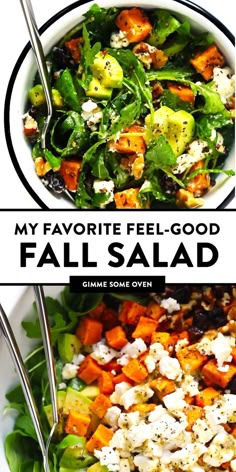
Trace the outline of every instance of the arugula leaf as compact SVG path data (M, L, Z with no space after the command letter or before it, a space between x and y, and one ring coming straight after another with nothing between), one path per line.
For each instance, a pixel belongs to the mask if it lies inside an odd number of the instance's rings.
M164 191L160 183L160 177L158 172L154 173L151 174L151 171L149 177L142 186L139 192L141 195L145 195L149 194L157 200L163 202L170 199L170 198Z
M107 166L108 166L110 170L110 174L114 182L116 187L119 189L123 187L130 179L130 177L127 171L120 166L120 161L119 156L117 153L107 152Z
M46 159L52 168L60 167L61 163L61 159L53 155L53 153L49 150L48 149L44 149L44 155Z
M186 180L186 182L199 174L209 174L214 173L218 174L219 173L223 173L228 176L235 176L235 172L232 170L221 169L213 168L206 168L202 169L197 169L191 173L187 175Z
M69 69L67 67L60 75L56 82L56 87L62 96L66 105L68 105L71 109L76 111L79 112L81 111L81 106L79 102L77 92L74 83L73 78Z
M92 37L96 39L105 42L103 43L109 42L110 36L114 29L114 23L115 19L119 12L118 8L114 7L106 9L101 7L96 4L93 4L88 11L84 15L87 28Z
M18 386L12 388L11 390L7 392L6 396L7 400L11 403L19 403L24 404L25 397L24 396L22 389L20 385L16 385Z
M222 112L214 114L210 114L206 115L199 114L199 116L197 120L196 121L196 135L202 139L208 139L211 137L212 131L213 130L221 129L222 127L229 126L233 126L233 124L230 113L228 110L224 109Z
M163 169L171 167L176 164L177 159L171 147L168 142L164 136L160 136L160 137L153 141L149 147L148 151L147 151L145 156L147 164L147 166L151 166L156 169Z
M137 86L131 81L127 79L123 79L123 83L131 93L132 101L121 110L120 115L113 123L110 128L109 132L110 136L115 136L118 132L127 127L129 127L138 119L140 114L141 98L139 90Z
M106 179L110 179L110 177L108 169L106 168L105 159L105 148L101 146L100 150L98 150L94 164L92 166L92 172L93 176L99 179L105 180Z
M197 84L190 81L187 81L188 85L192 88L193 93L196 95L197 93L204 98L205 103L204 104L198 111L200 111L205 114L213 114L221 112L226 109L225 108L225 107L221 100L220 96L218 93L211 89L211 84L203 85Z
M85 24L83 24L83 34L84 44L82 49L81 64L83 71L84 77L83 75L83 80L82 84L86 90L92 78L92 74L90 68L90 67L93 63L96 55L101 49L101 43L97 42L91 47L90 39L88 31Z
M187 79L193 75L193 72L187 69L174 69L165 67L163 69L155 71L151 71L146 73L148 80L152 81L157 80L162 80L179 81L179 82L182 80L184 84L186 80Z

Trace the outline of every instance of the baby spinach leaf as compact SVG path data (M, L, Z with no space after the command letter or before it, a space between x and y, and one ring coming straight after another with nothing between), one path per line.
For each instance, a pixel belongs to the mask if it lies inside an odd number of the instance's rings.
M110 170L110 174L113 181L114 181L115 185L118 189L122 188L130 179L130 177L127 171L120 166L120 159L118 154L117 153L107 152L107 166Z
M187 69L173 69L169 67L167 67L163 68L163 69L155 71L151 71L146 73L147 77L150 81L158 80L162 81L163 80L178 81L180 82L182 80L184 84L185 79L187 79L193 75L193 72Z
M99 304L103 297L103 293L94 293L90 294L86 293L71 293L69 287L65 287L64 291L62 293L62 300L64 305L66 309L75 312L79 316L83 315L87 313L93 309Z
M89 133L86 128L85 123L80 114L74 111L68 111L58 118L55 123L52 129L51 136L51 144L56 151L63 157L67 157L85 149L88 144L89 140Z
M7 400L11 403L24 403L24 399L25 399L22 389L20 385L16 385L18 386L12 388L12 389L7 392L6 396Z
M34 451L36 450L35 446L35 442L30 439L30 438L25 436L22 432L18 431L14 431L6 437L4 445L6 457L10 468L11 472L24 472L24 465L30 460L32 460L32 455L34 455Z
M23 432L25 435L30 437L37 441L37 437L33 423L29 415L21 415L17 417L15 424L15 429L16 429Z
M56 82L56 87L62 96L66 105L67 105L73 110L80 112L81 110L81 106L79 102L77 92L74 83L72 75L68 68L66 68L60 75Z
M46 149L44 149L44 155L47 161L53 169L54 168L60 167L61 163L61 159L60 158L55 156L50 150Z
M91 35L91 37L96 39L105 43L110 40L110 35L114 29L114 23L115 19L119 12L118 8L114 7L106 9L101 7L94 3L89 10L84 14L85 18L85 22L88 30Z

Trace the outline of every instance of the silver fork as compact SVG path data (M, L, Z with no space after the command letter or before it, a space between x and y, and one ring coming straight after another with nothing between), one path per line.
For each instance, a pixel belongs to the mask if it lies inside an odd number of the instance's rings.
M46 137L53 114L52 94L51 90L51 86L44 53L41 41L40 36L35 17L32 5L31 0L19 0L23 11L27 26L30 38L32 48L36 61L40 77L44 91L46 100L47 112L47 116L44 122L41 134L41 145L42 149L46 149ZM64 189L63 192L70 200L74 202L74 200L70 193L67 189Z
M53 354L50 336L50 331L43 289L41 286L34 286L35 299L40 323L45 354L50 389L50 393L52 408L53 424L46 442L44 441L43 430L37 406L34 397L29 379L17 342L6 314L1 304L0 305L0 326L4 337L7 344L15 366L18 373L26 401L34 426L41 451L43 459L44 472L50 472L48 457L49 448L53 434L58 423L57 397L56 392L56 379Z

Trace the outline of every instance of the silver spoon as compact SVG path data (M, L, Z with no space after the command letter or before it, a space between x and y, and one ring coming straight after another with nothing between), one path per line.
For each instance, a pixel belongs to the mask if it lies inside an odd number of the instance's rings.
M44 122L41 134L41 145L42 149L46 149L46 137L53 114L52 94L50 81L43 49L33 9L32 5L31 0L19 0L23 11L27 26L30 38L32 48L36 61L40 77L44 91L46 100L47 112L47 116ZM74 202L74 200L70 193L67 189L62 190L70 200Z

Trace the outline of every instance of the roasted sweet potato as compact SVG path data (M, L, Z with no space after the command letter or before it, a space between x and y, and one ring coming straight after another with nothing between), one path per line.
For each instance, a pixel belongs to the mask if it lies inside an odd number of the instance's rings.
M61 165L59 170L59 174L64 178L66 188L71 191L76 191L77 189L79 177L81 166L81 161L71 160L66 160L61 163Z
M144 131L143 127L137 125L133 125L128 129L123 130L118 140L110 142L109 148L119 153L126 154L144 154L146 150L146 144L144 138Z
M125 376L132 380L137 384L143 382L148 375L147 369L141 363L138 359L132 359L122 368L122 372L126 375Z
M132 334L133 339L134 338L141 338L146 342L150 342L152 335L152 333L156 330L158 323L158 322L152 319L142 316L141 316L135 329Z
M108 395L110 395L114 390L113 376L111 372L103 371L102 371L98 379L98 383L100 390L101 393Z
M115 349L121 350L128 342L125 332L121 326L117 326L112 329L108 331L106 331L105 335L108 345Z
M70 410L66 421L65 428L65 432L68 434L72 434L80 436L86 436L91 420L91 418L89 414L87 414L81 413L75 410Z
M194 67L204 78L207 81L211 79L213 75L213 71L214 67L224 65L225 60L223 56L220 52L215 44L212 44L204 51L197 54L194 58L190 59L191 63Z
M150 382L150 387L154 389L156 393L160 400L162 400L164 396L174 392L176 389L175 382L163 376L159 376L159 377L155 379Z
M196 420L201 418L203 414L203 409L199 406L190 405L185 409L185 413L187 417L188 422L188 426L186 428L187 431L191 431L192 429L192 427L196 421Z
M78 376L88 384L90 384L96 380L98 379L102 372L102 370L98 364L89 356L87 356L83 362L82 362L78 371Z
M78 38L72 39L66 42L65 43L66 48L68 49L71 55L76 63L79 63L81 58L81 53L80 44L83 44L84 41L82 37Z
M191 345L181 349L176 353L176 357L177 357L180 363L183 370L187 373L191 375L195 374L198 370L200 370L203 365L207 362L208 358L207 356L202 354L196 349L196 345Z
M225 372L220 371L217 367L217 363L215 359L210 359L203 367L201 372L207 385L218 385L223 388L226 388L228 384L231 380L236 374L236 368L233 364L229 364L229 369Z
M136 302L128 301L124 301L121 306L121 308L119 314L119 320L127 324L129 324L133 325L137 323L140 318L140 317L145 315L147 311L147 307L144 306Z
M116 203L116 208L121 209L130 209L130 208L135 209L139 209L143 208L138 198L139 188L131 188L120 192L116 192L114 195L115 205Z
M127 38L130 43L142 41L150 34L152 30L152 26L148 18L142 10L134 7L134 8L122 10L117 17L115 22L118 28L126 33Z
M100 424L94 433L86 444L86 448L89 452L94 453L92 452L96 449L100 449L105 446L107 446L112 438L113 434L114 434L113 431L102 424Z
M178 95L181 100L184 101L192 103L194 103L195 98L191 88L187 86L178 84L170 83L168 83L167 86L168 90L169 90L174 94Z
M112 404L109 398L103 394L102 393L98 395L90 406L90 410L94 413L101 419L106 413L108 409L109 408L113 405Z
M206 387L206 388L199 392L200 393L196 395L196 405L202 407L208 406L213 404L217 396L219 396L220 392L214 388L212 387Z
M76 331L76 335L79 339L83 345L87 345L94 344L100 341L101 340L103 327L102 323L99 321L86 317L81 320Z

